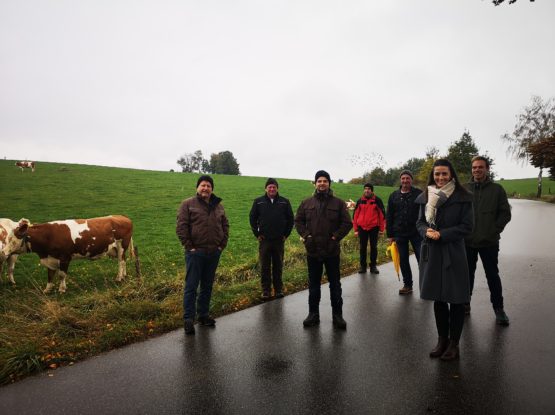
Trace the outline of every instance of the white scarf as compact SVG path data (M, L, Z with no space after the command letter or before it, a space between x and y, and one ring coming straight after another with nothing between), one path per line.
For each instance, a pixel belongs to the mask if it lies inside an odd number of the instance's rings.
M428 186L428 201L425 208L425 214L426 220L431 226L435 225L436 214L439 207L445 203L455 190L455 183L453 179L441 188L437 188L436 186Z

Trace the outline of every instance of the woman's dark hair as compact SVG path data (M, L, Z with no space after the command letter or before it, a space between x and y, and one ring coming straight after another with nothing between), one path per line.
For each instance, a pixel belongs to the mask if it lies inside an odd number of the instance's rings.
M440 166L444 166L449 168L450 173L451 177L455 182L455 191L461 191L466 193L467 191L461 184L454 168L450 161L446 159L439 159L434 162L428 178L427 186L435 184L434 175L434 168ZM427 193L427 187L426 190Z

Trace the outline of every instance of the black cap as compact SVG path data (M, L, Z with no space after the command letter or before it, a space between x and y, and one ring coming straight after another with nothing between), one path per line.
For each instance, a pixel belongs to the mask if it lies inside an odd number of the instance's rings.
M321 177L325 177L331 184L331 179L329 173L323 170L319 170L315 175L315 181L316 181Z
M212 187L213 190L214 188L214 183L212 177L211 177L207 175L203 175L198 178L196 187L198 187L202 181L206 181L210 183Z
M370 188L373 193L374 187L371 183L370 183L365 183L364 186L364 188Z
M265 189L268 185L272 184L276 186L277 187L279 187L277 180L273 178L268 178L265 184Z
M404 170L400 173L399 177L400 177L404 175L409 175L413 180L413 175L411 171L409 170Z

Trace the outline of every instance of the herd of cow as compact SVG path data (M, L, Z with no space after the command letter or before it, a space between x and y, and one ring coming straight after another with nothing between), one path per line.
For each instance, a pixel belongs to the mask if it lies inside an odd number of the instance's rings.
M60 276L59 292L63 294L66 290L66 278L70 261L79 258L95 259L105 256L117 258L119 266L116 282L123 280L127 275L125 258L128 249L132 258L135 254L132 237L133 229L132 221L128 218L120 215L113 215L99 218L63 220L39 224L31 224L26 218L16 222L9 219L0 219L0 276L6 263L8 267L8 280L15 285L15 280L13 274L18 255L26 253L36 253L40 259L40 263L48 269L48 281L44 293L51 291L56 274Z

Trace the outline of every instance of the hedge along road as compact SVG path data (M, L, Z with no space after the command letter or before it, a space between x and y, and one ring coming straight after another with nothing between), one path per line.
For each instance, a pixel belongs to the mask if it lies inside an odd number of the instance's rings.
M307 312L307 290L220 318L215 329L199 327L196 336L184 336L182 329L139 344L135 344L50 373L44 373L0 389L0 413L35 414L92 414L123 413L146 414L203 413L241 414L248 413L426 413L555 414L555 383L552 371L555 366L555 302L552 297L555 290L553 247L555 243L555 205L523 200L511 200L513 219L502 236L500 262L506 308L512 324L508 327L496 326L483 271L478 269L471 317L467 318L461 342L461 359L455 362L443 362L427 357L436 340L432 304L419 299L417 289L412 297L397 295L399 285L391 264L382 266L380 275L354 275L343 279L345 317L349 325L345 333L332 330L328 288L323 286L320 327L304 329L301 323Z

